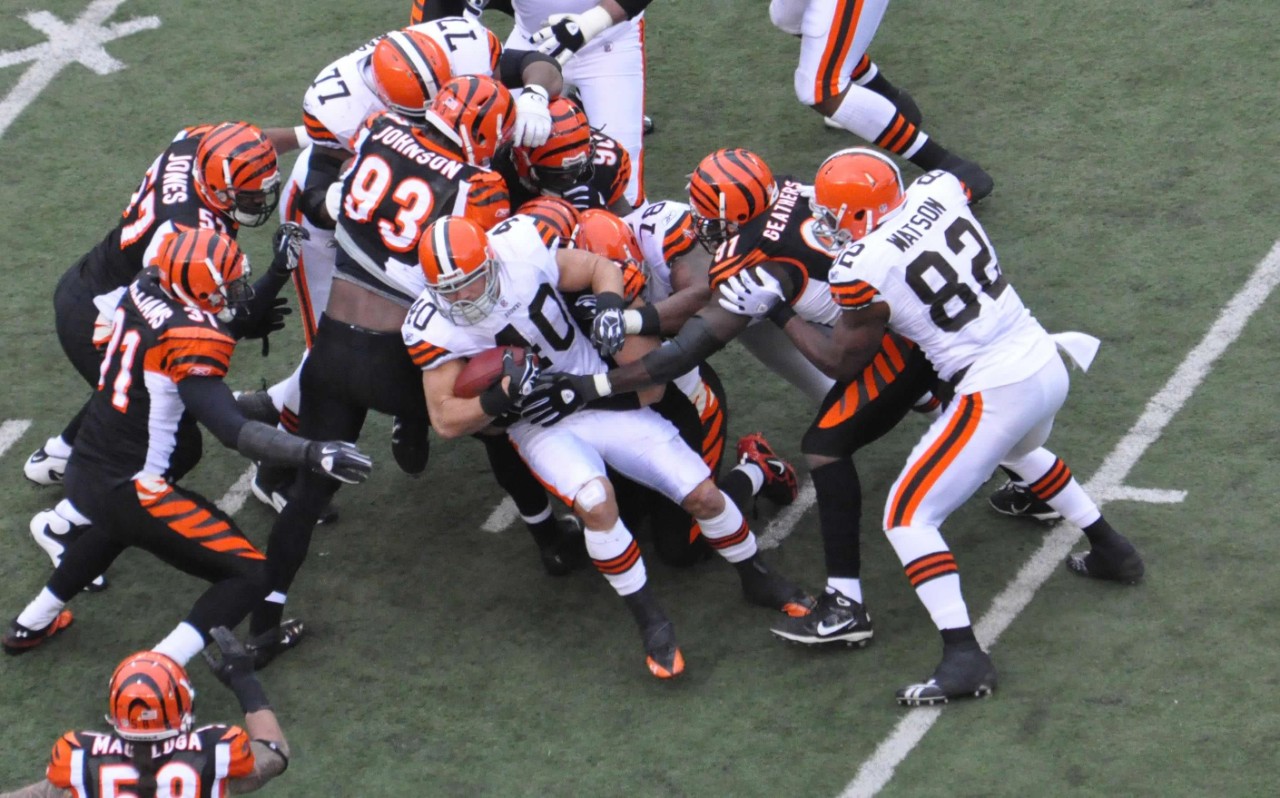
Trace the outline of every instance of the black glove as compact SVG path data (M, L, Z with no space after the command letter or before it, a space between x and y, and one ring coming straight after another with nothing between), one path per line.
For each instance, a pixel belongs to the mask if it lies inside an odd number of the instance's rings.
M540 370L537 357L531 352L527 352L523 364L517 364L509 348L504 354L503 359L502 378L511 378L505 389L501 379L479 396L482 410L489 416L498 417L506 413L532 391L534 383L539 378Z
M272 241L273 258L270 269L278 274L289 275L299 266L303 241L310 238L309 232L301 225L291 222L284 222L277 228Z
M220 653L216 656L206 650L203 655L214 675L235 694L246 714L270 707L262 687L254 672L254 656L240 640L228 629L220 626L212 628L209 633Z
M312 441L306 446L306 465L314 472L348 484L357 484L366 480L372 471L372 460L353 444L341 441Z
M524 419L542 426L551 426L602 395L597 388L594 375L549 374L541 376L535 383L522 404L521 414Z
M596 295L596 313L591 326L591 341L602 357L610 357L621 349L625 342L625 328L623 319L624 299L614 292L603 292Z

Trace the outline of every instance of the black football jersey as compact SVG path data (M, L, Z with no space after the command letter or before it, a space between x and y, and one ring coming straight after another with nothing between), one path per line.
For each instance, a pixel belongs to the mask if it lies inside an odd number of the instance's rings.
M146 264L145 255L160 231L172 231L177 226L193 228L204 227L235 237L239 226L230 216L206 205L195 188L195 155L201 139L212 126L206 125L186 129L180 132L169 146L150 166L117 225L96 247L97 251L81 265L81 277L95 294L103 294L129 284Z
M469 216L487 230L510 215L510 207L505 183L497 173L465 163L456 151L429 136L426 129L390 112L378 112L367 118L355 140L356 159L344 177L336 237L339 247L335 265L342 276L409 307L427 285L417 257L418 242L426 228L441 216Z
M228 794L228 781L251 775L256 767L248 734L237 726L209 725L169 739L155 742L127 741L114 734L94 731L67 732L55 743L45 777L55 786L81 798L113 798L124 795L134 795L139 775L132 764L135 746L153 746L152 757L159 762L155 782L169 789L161 794L194 798L220 798Z
M790 275L793 290L798 296L810 280L826 282L835 251L831 239L821 239L816 235L809 202L813 187L788 176L778 176L779 196L768 212L741 226L737 234L731 237L717 249L709 272L713 288L741 270L769 261L781 264Z
M192 376L223 378L227 372L236 341L214 315L174 300L160 288L158 273L154 268L145 270L128 288L114 315L112 337L106 348L97 391L91 399L68 468L87 468L112 486L145 475L171 477L175 463L184 463L184 471L199 458L201 439L194 417L187 413L178 391L178 382Z

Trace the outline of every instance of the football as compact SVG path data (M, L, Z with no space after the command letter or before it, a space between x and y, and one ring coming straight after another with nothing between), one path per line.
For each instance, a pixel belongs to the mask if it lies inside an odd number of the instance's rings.
M454 395L463 398L476 398L501 379L504 352L511 350L516 364L523 364L526 356L526 349L516 346L503 346L484 351L470 358L458 375L454 387Z

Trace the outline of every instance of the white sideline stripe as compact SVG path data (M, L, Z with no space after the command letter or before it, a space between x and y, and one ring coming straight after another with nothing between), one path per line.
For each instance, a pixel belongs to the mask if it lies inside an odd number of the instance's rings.
M216 503L217 507L229 515L233 515L242 509L251 491L251 484L256 474L257 470L255 465L251 465Z
M1185 500L1187 492L1180 490L1169 490L1138 488L1123 486L1118 486L1108 490L1104 493L1094 497L1096 501L1131 501L1156 504L1169 504L1180 503Z
M1238 294L1229 302L1202 341L1186 357L1177 371L1149 402L1140 418L1108 455L1093 478L1083 487L1094 496L1118 496L1129 472L1199 386L1223 352L1239 337L1247 322L1280 282L1280 241L1276 242ZM975 626L976 635L986 648L994 645L1002 633L1031 600L1038 589L1059 567L1081 534L1080 528L1063 522L1053 531ZM860 798L877 794L891 779L895 770L941 716L941 708L922 708L909 711L861 766L855 778L840 794L839 798Z
M0 426L0 456L2 456L23 436L32 423L32 420L6 420Z
M510 497L506 497L496 506L481 527L484 531L492 533L502 532L514 523L519 516L517 508L514 502Z
M800 482L797 498L773 519L761 534L757 536L757 546L764 551L778 547L793 531L803 516L816 501L816 491L810 479L806 475Z
M0 68L27 62L32 62L17 83L0 102L0 138L15 120L48 86L61 70L73 63L79 63L99 75L105 75L122 69L125 65L107 53L103 45L110 41L142 31L161 27L160 19L154 16L142 17L108 25L103 24L125 0L94 0L79 17L70 23L65 23L48 11L30 11L21 16L27 24L48 36L47 42L15 51L0 52Z

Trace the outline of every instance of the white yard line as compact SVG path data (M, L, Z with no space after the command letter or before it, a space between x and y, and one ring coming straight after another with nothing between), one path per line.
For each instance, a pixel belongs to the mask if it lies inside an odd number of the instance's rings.
M816 490L807 475L800 480L798 495L794 502L775 516L762 533L756 537L759 548L767 550L776 548L791 534L803 516L816 502Z
M513 500L509 497L504 497L494 508L481 527L485 532L498 533L503 531L513 524L520 516Z
M0 426L0 456L2 456L23 436L32 423L32 420L6 420Z
M243 507L251 491L251 484L256 474L256 465L251 465L216 503L217 507L229 515L234 515Z
M1162 389L1150 400L1141 417L1104 460L1098 471L1084 487L1101 504L1116 499L1171 501L1175 491L1142 491L1124 486L1124 480L1149 447L1157 441L1176 413L1185 405L1221 355L1239 337L1250 317L1259 309L1280 282L1280 240L1259 264L1246 284L1227 305L1199 345L1194 348ZM976 634L985 647L992 647L1041 586L1058 569L1082 533L1079 528L1062 522L1049 536L975 626ZM861 766L854 780L844 789L839 798L874 796L891 780L895 770L941 716L941 709L922 708L909 711Z
M142 31L160 27L160 19L154 16L142 17L108 25L103 24L125 0L94 0L79 17L68 25L48 11L29 11L21 16L25 23L48 36L48 42L14 51L0 52L0 68L31 62L17 83L0 101L0 138L14 121L49 85L64 68L76 62L99 75L106 75L124 68L124 64L108 54L103 47L107 42Z

